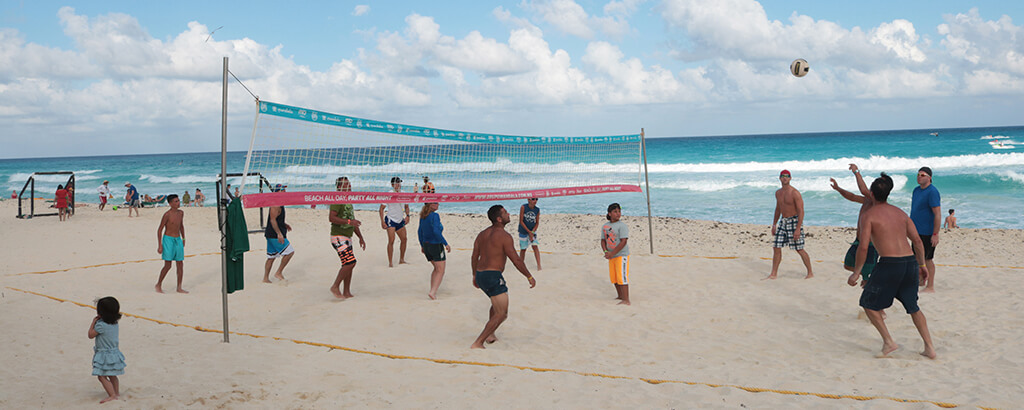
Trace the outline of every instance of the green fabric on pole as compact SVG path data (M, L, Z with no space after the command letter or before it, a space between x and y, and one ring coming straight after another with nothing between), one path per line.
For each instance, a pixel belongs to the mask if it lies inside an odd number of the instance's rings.
M235 198L230 204L227 209L226 227L227 269L227 293L233 293L234 291L244 289L244 264L243 259L244 255L249 249L248 231L243 210L241 198Z

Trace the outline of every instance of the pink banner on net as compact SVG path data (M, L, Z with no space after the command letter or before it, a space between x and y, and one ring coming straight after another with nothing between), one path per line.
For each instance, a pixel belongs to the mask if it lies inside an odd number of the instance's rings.
M331 204L400 203L455 202L469 202L515 200L591 194L619 192L643 192L639 186L629 185L600 185L595 186L500 192L474 193L428 193L382 192L331 192L327 191L263 193L242 195L244 208L295 205Z

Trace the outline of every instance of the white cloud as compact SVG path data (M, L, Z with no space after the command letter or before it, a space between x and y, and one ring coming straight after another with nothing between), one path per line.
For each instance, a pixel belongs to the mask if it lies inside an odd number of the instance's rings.
M371 9L369 5L356 5L353 10L352 13L353 16L361 16L365 15L369 13Z
M882 45L901 59L919 63L925 61L926 57L924 53L918 47L919 38L912 23L906 20L898 19L890 23L883 23L872 31L871 43Z
M522 8L535 14L542 20L561 32L584 39L592 39L596 37L596 33L600 32L613 38L620 38L631 31L628 18L644 0L635 0L612 1L603 6L604 16L597 16L591 15L581 6L573 0L524 0L521 4Z

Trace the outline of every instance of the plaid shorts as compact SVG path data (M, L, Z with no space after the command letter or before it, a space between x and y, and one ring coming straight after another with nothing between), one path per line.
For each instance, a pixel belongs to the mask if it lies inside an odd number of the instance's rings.
M780 218L773 241L773 248L782 248L788 246L795 250L800 250L804 249L804 235L800 235L799 239L794 240L794 235L796 231L798 222L798 215L786 218Z

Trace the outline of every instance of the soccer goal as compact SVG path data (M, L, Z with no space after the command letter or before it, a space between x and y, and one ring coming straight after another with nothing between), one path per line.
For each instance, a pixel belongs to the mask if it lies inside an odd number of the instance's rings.
M260 173L268 180L287 187L284 192L257 193L246 187L249 181L242 180L243 203L246 208L272 206L350 203L408 203L494 201L619 192L643 192L640 185L645 179L643 134L571 137L517 136L450 130L371 120L259 100L255 123L243 174ZM349 181L350 191L337 191L335 182L342 177ZM401 192L394 192L393 181L401 181ZM428 183L433 189L423 189Z

